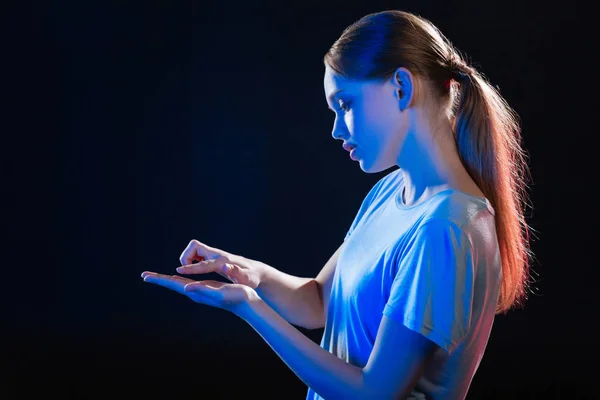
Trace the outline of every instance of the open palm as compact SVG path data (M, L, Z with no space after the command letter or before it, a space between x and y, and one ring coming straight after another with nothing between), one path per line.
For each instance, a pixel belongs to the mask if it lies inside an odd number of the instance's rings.
M254 296L258 296L253 289L245 285L233 283L228 283L211 280L197 281L176 275L169 275L161 274L149 271L145 271L141 274L145 282L152 283L170 289L186 296L198 303L204 304L237 313L240 307Z

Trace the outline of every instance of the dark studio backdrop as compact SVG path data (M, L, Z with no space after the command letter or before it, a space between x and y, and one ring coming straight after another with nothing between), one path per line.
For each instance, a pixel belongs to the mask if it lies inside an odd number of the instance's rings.
M346 26L368 13L397 8L417 13L431 20L488 76L522 118L524 145L529 155L533 181L528 219L536 233L533 239L535 285L525 308L497 317L485 356L472 384L468 399L569 399L598 397L592 371L597 355L595 258L591 256L595 237L588 207L594 207L593 197L588 194L592 120L582 96L592 87L591 43L580 7L571 1L559 7L524 2L414 1L232 3L222 2L6 2L2 7L4 127L2 131L4 266L3 362L8 365L2 398L29 398L35 393L63 398L99 398L128 396L169 398L195 393L195 398L267 398L304 399L306 387L248 324L231 313L199 304L166 289L143 283L139 273L145 270L172 273L191 238L263 262L294 275L314 277L340 244L369 188L387 172L366 175L331 136L333 117L324 98L322 56ZM301 330L318 343L323 330Z

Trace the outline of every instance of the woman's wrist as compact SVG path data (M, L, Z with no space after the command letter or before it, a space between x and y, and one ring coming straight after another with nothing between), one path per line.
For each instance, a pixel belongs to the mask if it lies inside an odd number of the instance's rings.
M245 320L248 321L248 319L256 313L256 310L260 303L264 302L255 290L249 287L247 287L245 300L238 305L233 311L236 315Z

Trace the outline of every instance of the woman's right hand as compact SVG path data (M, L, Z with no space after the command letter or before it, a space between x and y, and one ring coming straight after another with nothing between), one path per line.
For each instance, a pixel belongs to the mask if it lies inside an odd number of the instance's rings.
M177 272L183 275L203 274L211 272L215 272L235 283L245 285L250 287L255 290L260 283L262 275L263 268L261 263L241 256L235 255L219 249L211 247L196 240L191 240L189 244L180 256L180 261L182 266L177 268ZM199 261L198 263L192 264L193 261Z

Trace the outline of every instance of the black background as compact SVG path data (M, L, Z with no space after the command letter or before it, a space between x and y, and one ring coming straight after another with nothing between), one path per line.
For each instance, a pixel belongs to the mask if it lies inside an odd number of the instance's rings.
M595 232L594 157L596 73L593 59L597 40L584 16L589 14L574 2L558 3L455 1L440 2L414 1L230 3L226 2L70 2L2 3L3 118L2 143L4 256L4 362L8 362L9 384L4 391L10 398L26 398L35 393L64 398L148 397L169 398L193 393L195 398L233 398L250 397L304 399L306 387L251 327L233 314L194 303L186 297L143 282L139 275L144 269L173 274L181 253L192 238L264 262L297 276L315 276L342 240L366 192L388 171L366 175L331 136L333 117L324 100L322 56L346 26L368 13L397 8L421 14L436 25L489 77L520 116L533 179L528 220L537 233L533 239L535 288L525 308L497 317L485 356L473 380L468 399L551 399L596 398L597 389L592 372L597 358ZM301 330L318 343L323 330Z

